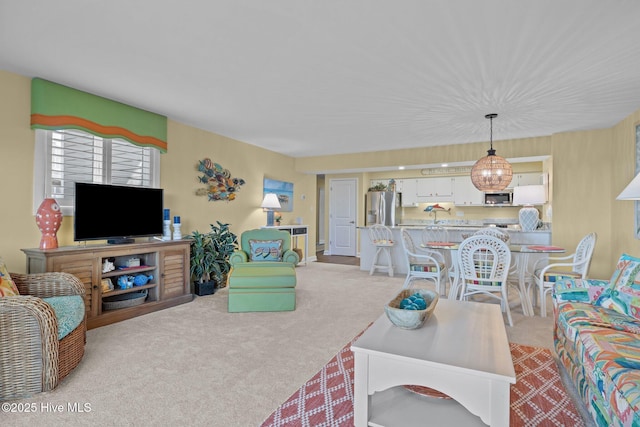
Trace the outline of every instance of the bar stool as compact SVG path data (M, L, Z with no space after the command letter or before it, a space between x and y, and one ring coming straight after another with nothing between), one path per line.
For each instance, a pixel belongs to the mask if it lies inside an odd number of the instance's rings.
M381 224L376 224L369 227L368 231L370 239L376 250L372 263L369 274L373 275L376 269L387 270L390 277L394 275L391 250L395 244L393 240L393 235L391 230L387 227Z

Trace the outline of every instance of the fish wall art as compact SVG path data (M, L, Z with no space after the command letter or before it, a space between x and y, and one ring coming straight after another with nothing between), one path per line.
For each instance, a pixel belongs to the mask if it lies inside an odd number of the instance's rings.
M224 168L220 164L213 162L209 157L199 161L196 168L200 174L198 178L199 182L206 186L197 190L195 195L202 196L207 196L209 201L217 201L222 200L231 201L236 198L236 194L240 189L241 186L245 184L245 180L241 178L233 178L229 170Z

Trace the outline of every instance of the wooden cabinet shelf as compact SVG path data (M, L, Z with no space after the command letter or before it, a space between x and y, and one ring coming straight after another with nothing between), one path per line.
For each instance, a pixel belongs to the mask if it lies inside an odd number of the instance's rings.
M145 289L149 289L157 287L157 283L150 283L145 285L139 286L135 286L131 288L125 289L116 289L112 291L106 292L102 292L101 297L102 295L102 298L129 293L132 292L140 291Z
M144 272L153 271L158 267L152 266L141 266L139 267L133 267L122 269L117 269L113 271L105 273L101 273L103 278L107 278L119 276L124 275L133 275Z
M47 250L35 249L22 249L27 258L27 273L68 272L78 277L85 285L85 303L87 318L87 327L90 329L191 301L194 297L191 290L189 269L190 247L190 240L178 240L176 241L158 241L117 245L100 245L70 246ZM137 306L107 310L103 309L103 298L147 289L148 295L145 302ZM154 276L147 284L126 289L118 289L117 278L124 275L134 276L143 273ZM110 279L115 288L113 291L103 292L102 279ZM117 270L102 273L102 269L106 260L113 262ZM140 266L123 268L132 258L139 259Z

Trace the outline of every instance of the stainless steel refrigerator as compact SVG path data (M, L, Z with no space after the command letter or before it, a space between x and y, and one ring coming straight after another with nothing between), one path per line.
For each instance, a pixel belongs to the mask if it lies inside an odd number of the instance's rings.
M380 191L366 192L365 209L365 225L382 224L388 226L395 226L401 223L402 216L401 199L401 194L396 192Z

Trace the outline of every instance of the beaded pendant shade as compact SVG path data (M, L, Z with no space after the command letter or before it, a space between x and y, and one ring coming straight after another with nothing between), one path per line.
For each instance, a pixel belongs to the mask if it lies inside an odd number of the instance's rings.
M491 148L487 151L488 155L480 159L475 163L471 170L471 178L472 182L477 189L481 191L500 191L505 189L511 182L513 173L511 164L504 158L495 154L492 144L492 121L498 115L494 113L485 115L485 118L490 119L491 127L490 142L491 140Z

